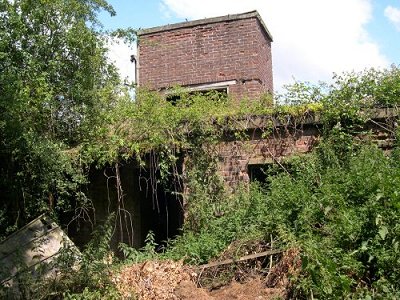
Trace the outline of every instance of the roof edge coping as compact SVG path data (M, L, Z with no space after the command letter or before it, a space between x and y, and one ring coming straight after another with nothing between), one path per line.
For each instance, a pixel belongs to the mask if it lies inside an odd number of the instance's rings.
M238 14L232 14L223 16L190 21L171 24L160 26L137 30L137 35L140 36L146 35L159 32L168 31L184 28L192 27L200 25L216 23L227 21L242 20L242 19L257 18L263 29L270 40L273 41L273 38L257 10L252 11Z

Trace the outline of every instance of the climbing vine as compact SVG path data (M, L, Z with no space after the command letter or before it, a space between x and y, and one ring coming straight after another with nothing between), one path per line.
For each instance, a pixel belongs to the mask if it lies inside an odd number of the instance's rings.
M196 263L204 262L216 255L235 239L246 237L245 227L259 238L276 237L278 245L300 247L303 251L303 271L297 279L299 296L317 295L322 298L343 298L354 290L358 296L385 295L398 291L399 274L390 271L391 266L398 266L399 241L398 202L398 168L398 106L400 99L400 69L395 66L382 70L369 69L363 72L335 75L331 84L294 83L282 95L269 96L238 101L216 93L192 94L180 88L175 91L180 100L168 102L162 94L142 89L136 89L134 100L122 84L114 66L107 61L106 35L99 26L96 15L100 9L114 14L112 7L102 0L68 0L44 1L13 0L0 2L0 169L0 237L3 238L43 212L61 220L67 215L66 225L79 218L92 221L94 208L88 192L90 170L112 166L112 174L105 173L117 195L117 207L112 230L107 232L108 239L121 226L128 234L127 241L132 243L132 217L126 208L120 168L124 163L133 162L146 176L145 180L152 193L152 207L159 210L156 189L173 182L174 193L181 193L186 214L185 234L169 245L166 255L177 259L189 254L186 260ZM322 138L314 154L298 161L291 172L270 152L276 167L285 171L269 177L269 188L252 187L240 189L236 194L228 194L220 176L217 146L224 137L244 141L251 139L248 128L261 130L261 137L279 140L284 136L294 137L303 130L303 125L309 121L318 123ZM394 146L392 156L386 156L372 144L366 125L374 122L387 133ZM376 108L384 108L387 113L377 121L371 118L377 113ZM333 249L325 255L314 245L324 245L325 249ZM332 266L340 261L345 261L336 272ZM371 178L371 185L366 184L365 178Z

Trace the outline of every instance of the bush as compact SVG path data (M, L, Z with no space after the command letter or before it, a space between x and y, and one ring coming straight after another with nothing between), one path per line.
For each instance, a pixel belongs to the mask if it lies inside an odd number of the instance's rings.
M400 269L400 253L399 249L400 229L398 218L400 206L400 165L397 156L386 156L381 149L368 145L355 147L343 162L342 150L326 145L321 145L315 153L309 156L292 160L292 173L283 172L269 176L269 186L263 186L257 183L252 184L248 190L244 189L221 203L222 213L217 216L208 214L208 223L195 232L189 230L172 242L164 255L177 259L184 257L191 263L206 263L210 258L218 256L233 240L263 238L268 241L271 234L277 242L274 246L284 248L299 247L302 252L302 270L298 276L292 279L295 287L294 295L301 298L311 296L322 299L334 299L350 297L371 297L384 298L399 294L400 286L400 274L394 270Z

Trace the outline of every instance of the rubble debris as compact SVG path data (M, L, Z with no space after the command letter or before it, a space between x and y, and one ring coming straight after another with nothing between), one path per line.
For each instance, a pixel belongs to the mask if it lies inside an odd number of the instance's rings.
M149 261L142 263L127 266L114 276L113 281L116 285L119 292L124 299L129 299L150 300L156 299L164 300L168 299L177 300L192 300L194 299L203 300L260 299L286 299L286 289L282 286L278 288L268 288L265 283L265 277L259 275L248 278L242 283L233 280L228 284L218 289L210 290L199 287L195 283L197 275L191 268L183 265L182 261L176 262L168 260L166 261Z
M301 262L298 249L290 249L282 253L283 252L279 250L270 250L250 255L245 258L254 259L270 255L274 255L282 252L281 260L266 272L255 272L249 269L239 282L235 277L231 277L224 285L217 285L205 287L199 281L200 277L204 275L202 266L185 266L182 261L175 262L170 260L160 261L148 261L141 263L126 266L116 274L114 274L113 281L117 288L123 299L131 299L136 297L141 300L160 299L185 299L189 300L196 299L202 300L259 299L286 299L288 295L288 288L290 284L288 277L289 274L298 273L301 268ZM213 264L213 267L220 268L226 268L228 264L226 259L222 265ZM210 277L209 280L217 280L219 279ZM246 263L246 260L239 263ZM232 264L237 263L232 260Z
M80 253L76 247L61 228L46 215L41 215L20 229L9 236L0 243L0 285L7 287L13 287L15 279L21 273L29 272L34 276L50 274L56 267L52 264L59 255L62 249L67 249L73 251L72 253L78 257Z
M280 254L284 251L277 249L276 250L272 250L264 251L260 253L256 253L249 255L243 256L237 259L234 258L221 261L216 261L208 264L202 265L201 264L200 268L204 269L212 267L235 263L238 262L247 261L247 260L259 258L276 254Z
M136 297L143 300L158 299L158 300L175 299L179 299L174 292L175 288L183 281L190 281L191 278L190 271L183 266L183 261L176 262L169 260L164 261L147 261L143 263L135 264L123 268L113 279L113 281L116 285L118 290L123 297L130 299Z

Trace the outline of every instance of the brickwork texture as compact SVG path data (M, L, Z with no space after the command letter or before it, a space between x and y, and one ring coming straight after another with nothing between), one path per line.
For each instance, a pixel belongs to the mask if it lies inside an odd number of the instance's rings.
M228 86L228 92L233 98L240 99L244 97L255 98L265 93L273 93L271 46L271 39L268 32L266 32L258 17L253 14L249 18L229 19L210 23L204 22L200 24L187 27L183 25L169 29L167 25L159 30L139 33L139 65L138 69L140 85L151 89L160 90L176 85L186 86L215 83L235 80L236 84Z

